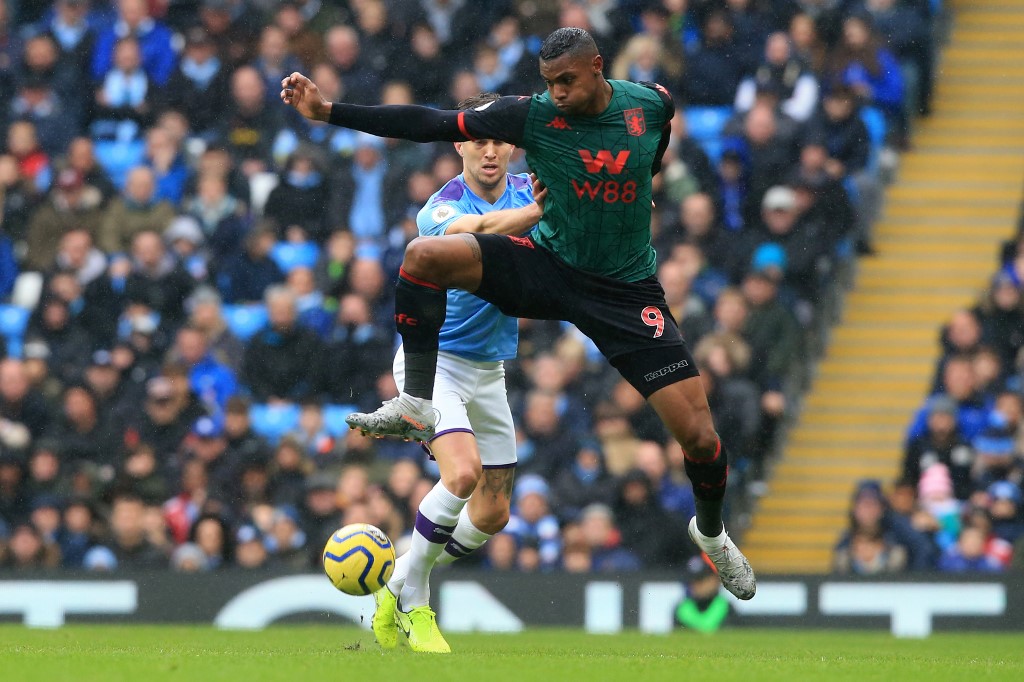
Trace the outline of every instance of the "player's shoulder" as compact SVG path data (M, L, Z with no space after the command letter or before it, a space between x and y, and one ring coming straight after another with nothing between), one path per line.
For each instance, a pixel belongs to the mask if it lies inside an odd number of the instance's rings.
M461 175L450 180L436 192L430 198L417 214L417 225L421 228L427 228L441 224L459 214L463 213L461 207L467 193L467 188Z
M528 173L522 173L516 174L508 173L507 175L509 183L515 191L519 192L522 191L532 192L532 182Z
M615 80L615 86L628 97L658 107L664 106L674 110L674 105L672 97L668 90L660 84L646 81L636 82L621 80Z

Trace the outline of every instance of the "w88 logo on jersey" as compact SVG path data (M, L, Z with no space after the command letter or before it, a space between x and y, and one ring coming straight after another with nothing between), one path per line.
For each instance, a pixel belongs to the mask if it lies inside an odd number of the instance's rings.
M581 200L600 201L607 203L632 203L636 200L637 184L634 180L620 182L612 180L602 181L580 180L572 179L571 184L577 198Z

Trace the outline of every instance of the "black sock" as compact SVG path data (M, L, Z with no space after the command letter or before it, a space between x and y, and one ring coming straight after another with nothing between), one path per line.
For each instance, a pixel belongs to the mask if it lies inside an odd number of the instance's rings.
M438 337L446 315L446 290L433 284L410 275L401 269L396 289L395 320L398 331L402 338L405 358L405 378L403 391L412 396L428 400L432 398L439 342Z
M684 464L685 471L693 486L696 508L697 528L705 537L716 537L724 530L722 513L728 472L728 460L726 452L719 438L717 447L713 457L704 461L692 459L689 455L685 455Z

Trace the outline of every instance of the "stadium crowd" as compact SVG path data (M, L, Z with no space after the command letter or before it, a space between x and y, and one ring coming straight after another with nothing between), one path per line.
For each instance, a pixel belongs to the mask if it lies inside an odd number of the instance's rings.
M987 290L973 307L956 311L940 333L941 356L937 366L930 397L914 416L908 429L902 475L886 496L877 482L863 481L853 497L850 526L836 549L836 567L839 571L870 574L934 568L951 572L978 571L1001 572L1024 561L1024 459L1022 445L1024 417L1024 311L1021 287L1024 280L1024 218L1016 238L1005 243L999 255L999 268Z
M357 103L421 103L448 108L477 91L538 92L536 53L543 36L558 26L582 26L594 33L611 77L660 82L673 93L679 108L657 188L653 231L666 298L699 363L718 429L732 451L737 496L756 480L792 397L790 377L822 315L821 302L841 264L868 253L885 159L906 146L912 119L929 111L936 2L911 0L597 0L559 2L438 0L61 0L0 2L0 87L3 91L0 176L0 325L7 348L0 364L0 567L116 569L316 566L325 537L341 524L365 520L402 539L435 472L417 445L366 439L344 428L343 416L394 396L392 290L404 247L416 234L415 215L432 192L462 169L449 144L412 144L309 123L276 100L281 77L297 69L310 75L329 99ZM474 562L498 570L620 570L684 565L692 550L683 530L694 506L680 451L636 392L616 375L586 338L559 323L522 320L519 359L506 367L519 440L513 519ZM943 373L963 365L959 349ZM998 288L992 315L1006 309Z

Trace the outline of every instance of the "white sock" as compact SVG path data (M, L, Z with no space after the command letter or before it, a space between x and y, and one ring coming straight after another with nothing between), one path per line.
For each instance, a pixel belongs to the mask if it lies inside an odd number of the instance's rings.
M478 529L471 521L468 504L460 512L455 530L452 534L452 539L446 544L444 549L437 558L434 565L448 565L478 549L493 536ZM388 583L388 587L394 595L401 594L404 587L409 570L411 552L407 552L398 558L391 578Z
M699 528L694 524L694 530L699 544L704 551L716 551L721 549L726 543L727 535L723 527L722 531L718 536L712 537L706 536L700 532Z
M448 565L478 549L493 536L478 529L471 520L468 506L463 508L458 519L458 523L450 541L446 545L445 550L438 558L436 564L441 565Z
M406 611L429 604L429 575L432 567L454 533L460 513L469 499L458 498L445 488L439 481L420 503L409 552L403 556L408 556L405 583L399 595L401 608Z

